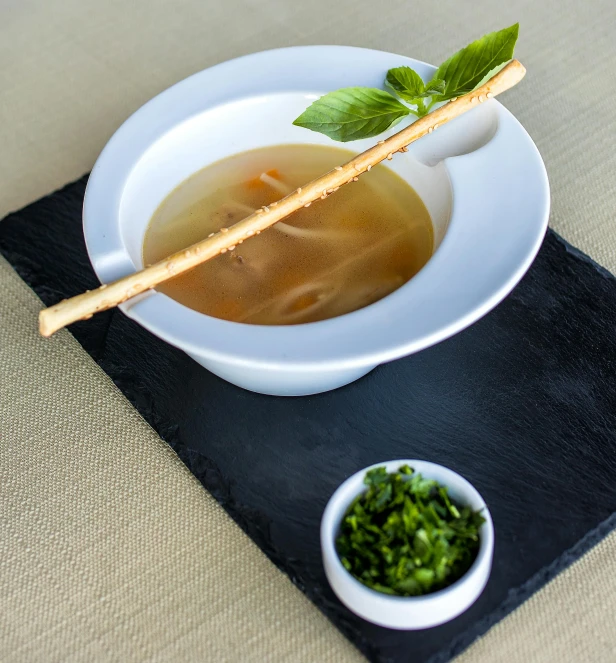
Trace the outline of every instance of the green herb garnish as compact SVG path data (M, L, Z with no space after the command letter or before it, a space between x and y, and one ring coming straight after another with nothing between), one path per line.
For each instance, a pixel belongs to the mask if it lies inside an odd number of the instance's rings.
M336 545L342 564L359 581L376 591L401 596L416 596L440 590L452 584L466 573L476 558L479 547L479 530L485 519L469 507L455 504L450 498L446 487L433 480L424 478L406 464L390 475L383 466L370 470L364 480L367 490L355 499L343 519Z
M385 83L399 98L384 90L365 87L348 87L329 93L312 103L292 124L322 133L335 140L344 142L377 136L407 115L422 117L428 113L436 103L447 101L470 92L484 84L512 59L520 25L516 24L509 27L486 35L457 52L440 66L431 81L425 83L413 69L407 66L390 69L386 74Z

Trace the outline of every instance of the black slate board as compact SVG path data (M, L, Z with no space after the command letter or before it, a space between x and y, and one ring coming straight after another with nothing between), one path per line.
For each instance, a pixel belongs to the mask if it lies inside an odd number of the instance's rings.
M214 377L180 351L163 343L118 312L108 312L72 326L71 332L247 533L372 661L448 661L616 526L616 300L616 279L550 231L533 268L504 303L471 328L429 350L381 367L359 381L334 392L305 398L274 398L249 393ZM451 467L472 481L488 501L496 528L495 562L489 585L472 609L447 625L420 632L396 632L368 624L345 609L330 591L321 565L318 532L320 516L329 496L348 475L374 462L403 457L428 459ZM98 285L87 258L81 228L81 208L86 178L7 217L0 225L0 250L47 304Z

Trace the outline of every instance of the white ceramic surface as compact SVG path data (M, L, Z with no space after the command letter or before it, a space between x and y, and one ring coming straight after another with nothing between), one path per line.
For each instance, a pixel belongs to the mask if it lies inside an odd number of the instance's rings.
M354 474L339 487L329 500L321 520L321 542L323 563L328 580L337 596L349 609L365 619L379 625L399 630L415 630L433 627L451 620L469 608L481 594L488 580L492 565L494 542L494 529L490 513L482 497L472 485L457 473L441 465L421 460L394 460L373 465ZM363 481L366 472L375 467L385 466L388 472L393 472L406 463L427 478L431 478L448 487L450 495L460 504L469 505L475 510L481 510L486 521L480 529L480 546L477 558L467 573L457 582L443 590L419 597L398 597L377 592L365 586L348 573L342 564L335 549L335 541L343 516L351 503L365 488Z
M393 294L361 310L331 320L294 326L255 326L219 320L191 310L160 293L151 292L120 305L124 313L167 342L181 348L210 371L239 386L262 393L280 395L303 395L329 390L355 380L379 364L422 350L467 327L499 303L522 277L538 251L546 229L549 209L549 188L544 165L533 142L514 117L493 99L424 138L386 164L410 182L425 202L434 222L437 251L419 274ZM142 267L142 238L152 213L169 192L191 174L210 163L240 151L273 144L296 143L335 144L324 136L292 125L292 120L314 99L325 92L349 85L381 86L388 68L409 64L427 79L435 68L402 56L353 47L313 46L266 51L223 63L194 75L152 99L124 123L104 148L89 178L84 204L84 231L90 259L101 282L109 282ZM372 139L343 144L359 152L373 143Z

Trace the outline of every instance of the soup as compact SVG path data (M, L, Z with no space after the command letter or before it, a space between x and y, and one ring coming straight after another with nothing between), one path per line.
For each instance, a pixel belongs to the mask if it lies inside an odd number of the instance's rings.
M267 230L190 271L161 284L157 289L183 304L207 315L236 322L266 325L285 325L312 322L334 317L362 308L388 295L409 280L426 264L433 250L433 229L428 211L415 191L402 179L384 166L377 166L354 183L347 185L331 196L297 212ZM262 206L267 205L350 158L352 153L338 148L310 145L283 145L252 150L224 159L197 172L171 192L155 212L145 234L143 250L144 265L151 264L204 238L223 227L229 227Z

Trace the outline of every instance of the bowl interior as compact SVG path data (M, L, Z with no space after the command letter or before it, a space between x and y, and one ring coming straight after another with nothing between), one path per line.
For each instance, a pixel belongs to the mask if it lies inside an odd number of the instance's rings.
M135 268L143 267L141 253L144 234L152 214L165 197L178 185L197 171L214 162L237 153L256 148L281 144L317 144L344 148L357 152L373 144L375 139L344 144L336 143L323 135L294 126L292 122L317 96L306 92L293 92L246 98L210 109L187 119L167 132L151 145L131 170L122 193L119 220L123 242ZM424 202L433 221L436 249L445 235L451 212L451 188L446 169L441 163L435 167L426 165L412 155L404 154L385 165L413 186ZM341 153L341 162L347 157Z

